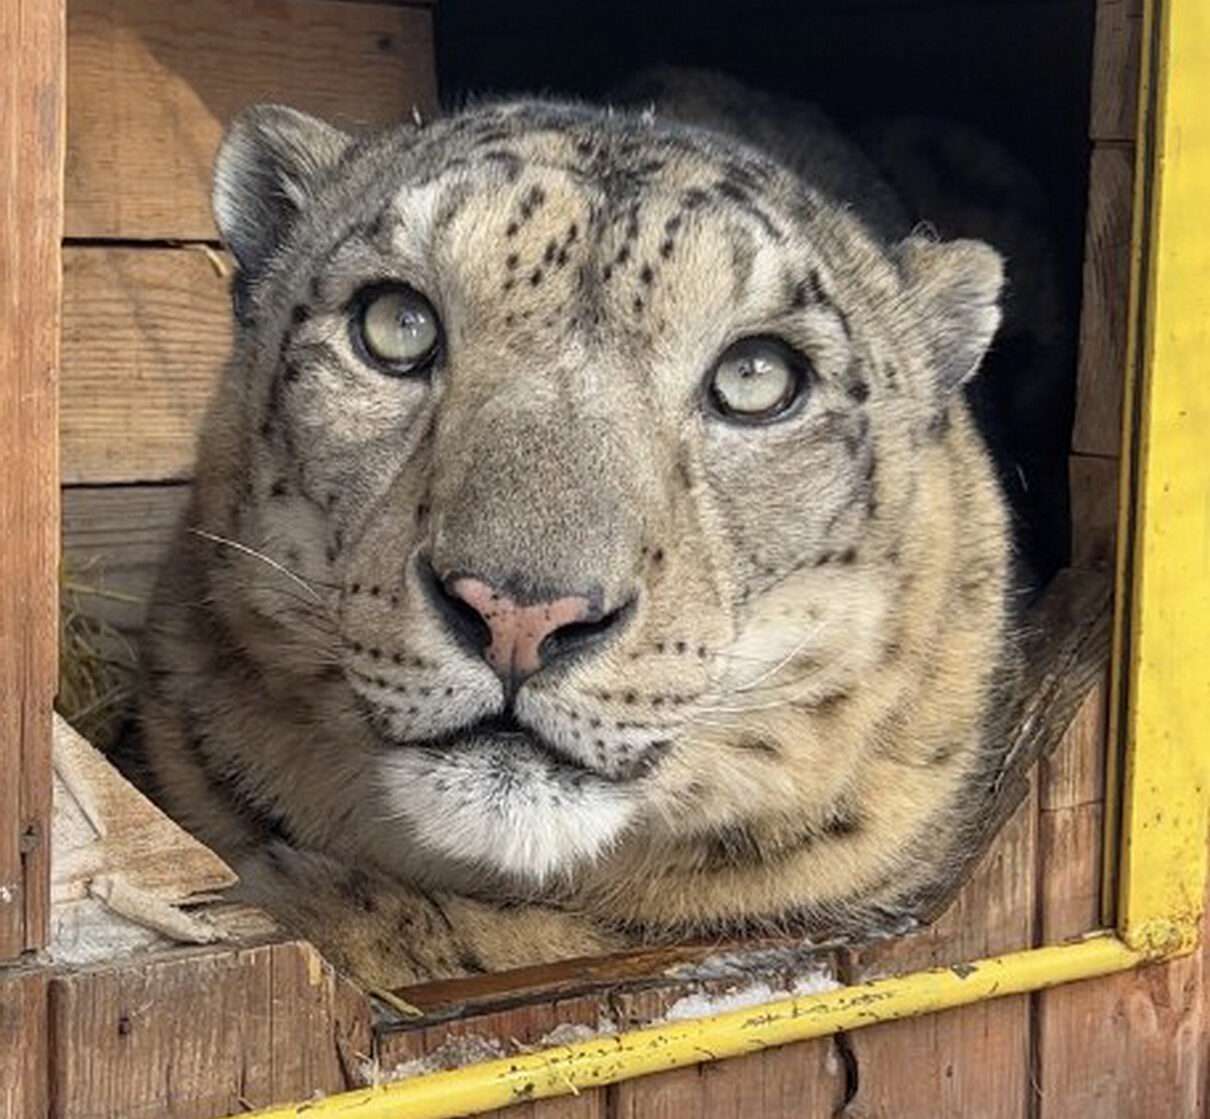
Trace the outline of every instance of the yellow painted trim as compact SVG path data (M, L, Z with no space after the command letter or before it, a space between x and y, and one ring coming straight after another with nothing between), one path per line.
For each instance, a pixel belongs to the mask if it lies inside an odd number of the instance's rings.
M1136 424L1139 354L1145 327L1143 316L1143 280L1147 264L1151 214L1150 197L1154 108L1152 102L1155 63L1156 0L1143 0L1132 204L1132 221L1128 289L1126 357L1123 379L1115 553L1115 586L1105 786L1101 896L1101 923L1107 927L1117 923L1124 733L1129 654L1129 633L1135 502L1133 441Z
M416 1077L392 1084L245 1114L241 1119L282 1119L350 1115L358 1119L447 1119L543 1098L572 1094L633 1078L808 1040L895 1019L904 1018L1130 969L1149 959L1111 935L1100 935L1074 943L1030 950L799 997L701 1019L663 1024L623 1034Z
M1166 0L1156 8L1155 73L1151 111L1148 238L1142 279L1144 320L1141 342L1135 440L1133 527L1124 717L1125 749L1118 925L1123 941L1137 949L1175 953L1191 951L1198 942L1208 863L1210 796L1210 212L1210 5L1204 0Z

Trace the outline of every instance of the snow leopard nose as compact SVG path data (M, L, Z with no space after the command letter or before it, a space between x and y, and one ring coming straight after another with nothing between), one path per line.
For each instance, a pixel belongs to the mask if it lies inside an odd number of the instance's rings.
M619 610L607 616L587 595L567 595L523 604L508 593L479 578L463 576L445 581L441 588L446 602L441 610L449 624L456 624L466 635L467 607L481 625L478 644L486 661L502 679L517 681L531 675L571 649L581 647L604 635L621 615ZM450 618L450 607L462 618Z

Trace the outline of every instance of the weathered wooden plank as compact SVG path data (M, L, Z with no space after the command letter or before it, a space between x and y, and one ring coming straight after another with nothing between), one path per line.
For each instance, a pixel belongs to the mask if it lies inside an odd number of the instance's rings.
M44 970L0 975L0 1119L44 1119L47 1113L48 1093L47 975Z
M1071 567L1085 570L1110 570L1114 566L1117 529L1120 464L1118 459L1091 455L1071 454L1068 459L1072 529Z
M1206 1114L1205 1081L1207 1063L1204 959L1199 953L1170 963L1058 987L1035 996L1038 1063L1036 1073L1037 1119L1085 1119L1089 1116L1112 1116L1116 1119L1200 1119Z
M188 478L191 474L197 428L230 346L232 328L224 257L205 247L183 249L73 248L64 250L63 333L63 377L61 406L62 482L111 483Z
M845 1113L860 1117L895 1116L899 1119L962 1119L976 1115L983 1119L1017 1119L1028 1114L1028 1081L1030 1065L1030 1005L1028 996L1015 996L914 1019L882 1024L852 1032L848 1040L857 1068L857 1090ZM1035 784L948 910L927 930L853 952L848 978L854 982L880 975L951 964L1032 945L1037 847L1037 797Z
M233 0L204 0L168 4L155 0L71 0L68 29L69 75L66 231L70 237L204 240L216 237L208 203L211 164L223 125L241 107L257 101L281 101L349 127L387 123L410 116L413 105L428 111L435 103L431 13L421 8L309 0L248 4Z
M1142 20L1142 0L1099 0L1096 7L1090 110L1089 136L1096 141L1135 141L1137 127L1137 110Z
M1091 159L1083 273L1083 293L1079 339L1076 410L1072 444L1074 451L1112 457L1118 453L1126 356L1134 154L1131 146L1095 147Z
M1107 726L1108 682L1107 676L1090 692L1057 750L1041 764L1039 778L1038 936L1042 943L1053 943L1091 931L1100 925Z
M66 587L81 609L130 636L140 630L160 561L189 498L188 485L160 486L70 487L62 492L62 531Z
M57 386L59 355L60 251L64 128L64 17L62 0L10 0L0 5L0 773L0 961L45 943L49 905L49 841L52 703L57 679L56 575L58 559Z
M51 1116L55 1119L138 1119L142 1117L209 1119L266 1104L306 1098L316 1091L333 1092L352 1085L338 1039L344 1039L349 1052L370 1047L365 1005L341 992L343 984L306 943L291 941L232 950L192 950L140 962L62 975L51 982Z

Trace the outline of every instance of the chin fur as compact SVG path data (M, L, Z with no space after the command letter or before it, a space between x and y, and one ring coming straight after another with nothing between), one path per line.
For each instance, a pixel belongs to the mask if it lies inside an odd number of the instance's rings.
M528 745L509 743L473 743L441 750L403 749L383 763L382 778L390 810L407 823L419 845L435 855L536 886L581 864L599 858L619 840L634 813L633 799L622 787L537 756Z

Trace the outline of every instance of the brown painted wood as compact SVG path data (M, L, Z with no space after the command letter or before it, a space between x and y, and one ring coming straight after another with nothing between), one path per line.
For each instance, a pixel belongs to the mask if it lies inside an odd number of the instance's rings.
M1077 452L1112 457L1118 454L1126 357L1131 231L1132 224L1133 146L1096 146L1091 159L1083 273L1083 294L1079 339L1076 414L1071 447Z
M189 3L164 3L159 0L72 0L69 13L69 108L66 231L70 237L204 240L216 237L209 206L209 172L223 125L241 108L257 101L280 101L350 127L389 123L410 116L413 105L427 111L436 103L430 11L420 8L310 0L250 4L234 0L193 0Z
M242 948L178 951L153 959L68 974L52 979L50 995L51 1049L51 1108L52 1119L210 1119L258 1106L304 1098L317 1090L332 1093L354 1085L346 1067L352 1053L369 1051L369 1027L364 1001L353 998L308 944L291 941Z
M1118 459L1091 455L1071 454L1068 459L1072 526L1072 547L1071 566L1078 569L1107 571L1113 568L1115 556L1120 466Z
M1098 0L1095 21L1089 136L1096 141L1134 141L1136 137L1138 92L1142 22L1142 0Z
M48 1038L47 1029L47 977L45 972L22 972L5 976L0 972L0 1119L44 1119L47 1113Z
M49 903L49 850L51 711L57 676L56 574L58 561L57 392L59 350L60 257L64 94L63 56L64 20L61 0L8 0L0 6L0 774L0 961L45 943Z
M208 248L161 249L68 247L64 252L63 333L63 378L61 398L62 481L66 484L148 481L188 478L192 471L196 432L231 343L231 318L225 257Z
M894 1116L898 1119L968 1119L1018 1119L1027 1115L1031 1033L1029 996L1012 996L920 1018L882 1024L854 1031L848 1039L857 1068L857 1091L845 1114L854 1117ZM946 965L1029 946L1033 943L1037 824L1037 793L1034 785L946 913L927 930L853 952L847 976L853 982L888 974Z

